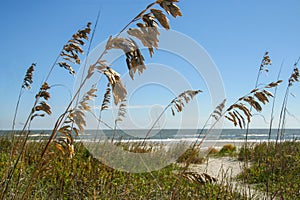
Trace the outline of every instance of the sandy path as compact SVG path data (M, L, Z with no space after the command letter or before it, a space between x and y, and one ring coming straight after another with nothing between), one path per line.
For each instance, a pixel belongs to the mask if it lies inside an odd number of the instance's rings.
M243 170L241 168L243 163L239 162L236 158L225 157L221 157L219 158L209 158L205 163L201 164L191 164L190 169L190 171L199 172L204 172L216 178L221 179L225 176L228 178L233 178Z
M237 188L238 192L239 190L241 194L247 195L251 199L268 199L265 194L253 189L254 188L247 184L243 184L243 183L239 181L236 181L235 177L241 172L243 167L244 163L239 161L235 158L227 157L221 157L219 158L209 158L205 163L201 164L191 164L189 170L190 171L200 173L206 173L218 179L218 182L224 184L231 184L233 188Z

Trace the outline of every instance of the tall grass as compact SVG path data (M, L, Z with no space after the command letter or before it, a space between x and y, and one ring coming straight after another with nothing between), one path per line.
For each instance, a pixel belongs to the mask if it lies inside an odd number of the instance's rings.
M76 143L74 147L78 150L72 159L65 159L54 146L51 148L56 155L52 158L45 171L38 176L38 178L32 187L32 191L28 198L31 199L170 199L170 191L174 186L175 182L178 177L175 171L182 170L174 164L166 167L158 171L150 173L134 174L115 170L106 166L96 159L91 156L82 143ZM231 199L242 199L240 194L232 188L212 183L203 183L191 180L186 177L179 188L180 192L176 195L176 199L216 199L217 197ZM24 179L29 178L34 169L35 163L39 161L39 156L41 149L38 143L32 142L29 145L25 154L23 163L24 167L23 175ZM10 189L10 194L7 198L15 198L20 193L24 193L25 187L23 180L17 185L13 184ZM1 166L5 166L10 165L4 157L10 152L1 152ZM1 140L1 146L9 141L5 140Z
M83 88L91 77L97 73L106 78L100 83L107 86L103 96L99 117L95 116L98 122L98 129L102 123L115 132L110 144L122 146L124 150L136 153L151 153L164 146L150 146L146 143L152 130L165 112L170 111L174 115L183 111L185 104L189 103L202 90L188 90L181 93L169 103L148 131L143 141L137 144L116 142L117 128L118 123L126 116L126 103L127 91L118 72L103 58L112 49L123 51L126 57L126 62L129 74L133 80L137 73L141 75L146 68L143 56L137 44L139 40L148 50L151 58L159 44L159 32L158 25L165 29L171 29L167 16L177 17L182 16L181 10L177 5L178 0L158 0L150 4L135 17L114 37L110 36L103 51L98 57L97 61L88 67L86 62L82 64L87 70L87 74L82 76L78 88L55 122L49 137L40 141L30 141L31 125L36 118L45 118L53 113L49 101L54 84L49 83L50 78L57 66L64 68L71 76L76 74L75 66L81 64L81 56L84 52L89 53L98 20L93 29L90 22L84 27L71 36L50 67L45 79L33 99L33 104L22 129L15 138L15 123L22 96L25 88L29 89L33 81L33 73L36 63L32 64L27 71L21 87L12 124L12 138L0 138L0 155L1 199L246 199L250 197L240 191L225 179L220 181L208 174L188 171L192 163L201 163L208 158L201 156L201 146L206 138L221 119L225 118L235 126L242 129L246 128L246 145L248 138L249 125L255 112L261 112L264 105L268 103L273 96L269 90L278 86L283 81L277 80L265 85L259 84L260 74L264 71L268 71L267 66L272 63L268 53L264 54L259 70L254 89L228 106L225 99L212 111L202 129L198 134L198 138L175 163L155 172L136 174L118 171L107 166L96 159L90 154L83 144L75 141L75 137L84 132L86 124L86 114L91 112L90 101L97 97L97 87L94 85L85 92ZM251 167L246 166L240 177L247 183L261 183L272 198L279 197L283 198L296 197L299 193L299 180L296 176L299 166L299 146L297 142L277 143L277 139L275 144L270 142L253 146L245 146L240 150L238 158L243 161L252 163ZM283 139L283 133L286 118L288 97L291 86L300 79L296 61L292 74L288 80L288 85L281 110L277 138ZM102 112L108 109L110 103L114 103L118 108L118 112L112 127L102 120ZM226 145L216 155L221 156L236 156L236 148L231 145ZM114 158L119 162L135 162L119 157ZM122 37L121 33L127 31L131 38ZM285 178L290 178L293 184L284 183ZM159 157L164 158L170 152L166 152ZM179 144L176 148L182 148Z
M300 181L299 176L300 170L299 153L300 143L297 141L287 141L276 144L275 142L261 143L252 146L247 149L243 149L240 151L239 158L243 161L245 152L249 155L248 159L252 162L252 166L244 170L242 174L239 175L239 178L247 177L246 182L250 184L254 184L257 190L263 191L267 193L271 200L277 197L281 199L299 199L300 192L299 190L299 186Z

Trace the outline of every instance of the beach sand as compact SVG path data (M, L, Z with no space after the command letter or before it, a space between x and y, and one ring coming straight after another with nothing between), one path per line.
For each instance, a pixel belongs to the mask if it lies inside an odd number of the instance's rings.
M201 173L205 173L215 178L217 178L217 182L221 184L231 184L232 188L236 188L240 193L246 196L250 199L257 199L261 200L264 199L268 199L266 194L262 192L258 191L254 189L253 185L245 184L242 183L242 181L238 181L236 178L237 175L242 172L243 167L245 167L243 162L238 161L237 158L227 157L219 157L217 158L208 158L205 163L199 164L191 164L189 168L190 173L191 172L195 172L201 174Z
M231 179L235 177L242 171L242 167L243 163L238 161L236 158L225 157L221 157L219 158L208 158L206 162L202 164L191 164L189 170L193 172L207 173L208 174L218 179L222 179L224 177L229 178Z

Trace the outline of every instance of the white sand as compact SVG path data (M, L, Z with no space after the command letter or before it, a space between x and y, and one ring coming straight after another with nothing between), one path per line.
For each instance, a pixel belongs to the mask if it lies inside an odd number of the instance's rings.
M190 171L197 172L204 172L218 179L222 179L225 175L226 178L232 178L234 177L242 171L241 168L243 163L239 162L236 158L225 157L222 157L218 158L208 158L208 159L205 163L201 164L191 164L190 167Z
M222 184L231 184L232 188L236 188L240 193L249 197L249 199L268 199L266 195L267 194L265 194L254 189L253 190L253 186L247 184L243 184L242 182L235 179L237 175L241 172L242 172L243 167L245 167L243 162L238 161L236 158L226 157L221 157L219 158L208 158L208 159L205 163L201 164L191 164L189 168L189 171L194 172L196 172L200 174L202 173L206 173L213 177L217 178L218 182Z

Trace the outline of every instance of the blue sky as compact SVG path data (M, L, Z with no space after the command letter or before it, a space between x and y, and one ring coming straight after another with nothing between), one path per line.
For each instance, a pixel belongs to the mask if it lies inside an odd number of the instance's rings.
M279 1L263 0L242 1L238 0L223 1L219 0L204 1L200 0L182 0L178 4L184 16L175 19L169 17L172 29L185 34L200 44L208 53L218 68L223 80L228 102L232 102L249 91L253 88L261 58L265 51L269 51L273 64L270 69L268 76L263 75L261 81L265 83L275 80L281 63L285 61L281 78L287 80L291 71L291 67L300 55L300 41L299 37L300 27L300 2L296 0ZM20 128L32 104L34 96L39 86L45 77L52 63L62 47L74 32L83 27L88 21L95 22L98 10L102 10L92 49L109 36L117 33L140 11L152 1L130 0L87 0L39 1L35 0L19 1L1 1L0 21L1 25L1 41L0 52L1 56L0 69L0 90L1 98L0 129L10 129L20 85L27 68L33 62L38 63L34 76L34 84L32 90L25 93L22 99L16 128ZM135 116L139 126L146 124L151 124L151 112L155 117L161 108L156 107L149 111L152 104L165 105L173 98L174 94L157 86L153 86L137 91L130 102L135 109L130 109L130 115ZM52 84L56 83L65 85L65 87L56 87L51 91L52 97L49 102L53 107L53 115L44 120L38 120L33 124L33 128L53 128L54 121L68 102L74 83L74 78L58 66L49 82ZM193 71L184 71L182 67L189 68L188 63L182 60L164 59L166 55L162 52L157 52L152 59L145 62L163 63L173 67L180 73L186 72L185 76L189 81L194 89L202 89L204 93L198 96L196 106L199 111L199 120L203 122L210 112L210 102L205 83L192 76ZM296 118L300 119L299 98L290 97L289 110ZM255 116L252 127L267 127L261 117ZM288 117L287 127L299 128L299 121L292 117ZM167 127L176 127L177 119L166 114ZM184 115L189 121L193 121L193 115L188 113L194 110L192 104ZM296 96L300 95L299 85L295 84L292 91ZM263 114L268 121L270 106L266 106ZM282 93L286 86L285 82L278 90ZM124 69L118 71L122 74L126 72L126 67L123 60ZM183 126L193 128L194 124L187 123ZM103 119L112 120L111 116L107 115ZM279 111L280 103L275 107ZM233 126L229 124L224 125L229 128ZM282 101L278 97L278 102Z

